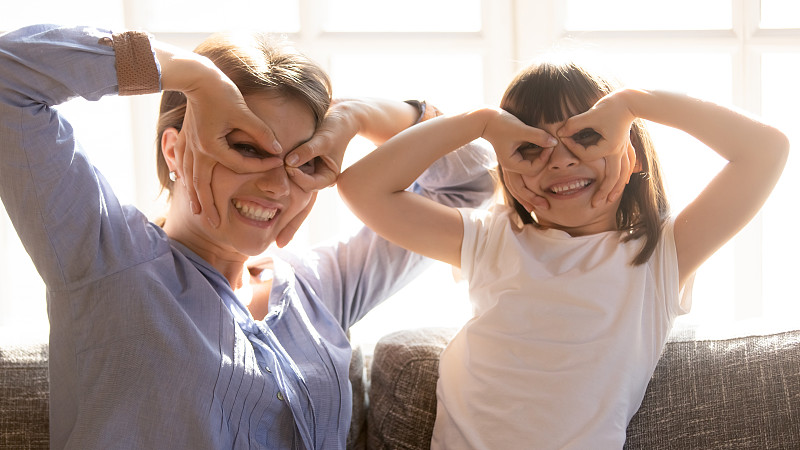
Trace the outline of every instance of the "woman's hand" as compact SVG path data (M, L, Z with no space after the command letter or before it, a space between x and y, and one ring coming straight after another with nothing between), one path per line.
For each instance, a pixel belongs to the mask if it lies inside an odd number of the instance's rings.
M583 160L588 161L604 158L606 163L606 175L592 201L595 206L604 201L612 202L619 198L629 180L636 162L636 155L630 139L631 125L636 117L620 97L612 93L600 99L590 110L569 118L558 132L559 137L571 152Z
M305 220L310 213L315 203L317 195L317 192L313 192L309 201L305 208L298 213L278 234L275 241L277 246L282 249L284 247L289 243Z
M186 93L187 99L186 113L179 139L184 139L183 145L178 145L185 150L178 158L178 164L182 167L184 180L191 180L191 184L186 186L194 213L204 213L212 226L217 227L220 219L213 197L210 184L213 168L218 163L236 172L245 173L266 171L283 164L280 158L258 158L246 157L228 146L227 135L234 130L241 130L251 137L256 145L268 152L278 154L281 150L272 130L250 111L235 85L231 81L220 80L220 82Z
M186 112L176 149L177 168L182 182L187 189L193 213L203 213L214 228L219 225L219 214L215 206L210 184L213 168L218 163L240 173L267 171L283 164L279 158L252 158L244 156L229 147L226 136L234 130L241 130L252 138L256 146L271 154L280 154L282 150L272 130L250 110L236 85L207 58L157 41L155 47L157 57L162 69L161 74L162 89L182 92L187 98Z
M503 171L503 178L506 186L511 194L529 211L535 209L549 209L549 202L543 197L536 194L525 185L523 176L535 176L543 170L557 142L555 138L543 130L526 125L514 116L504 111L500 110L498 115L488 122L483 132L482 137L491 143L495 150L498 162Z
M307 192L320 190L334 184L341 171L345 152L351 140L358 132L358 126L354 124L353 119L346 111L335 104L330 108L323 121L311 139L290 152L286 159L286 169L294 182ZM298 168L306 163L314 164L313 172L307 173Z

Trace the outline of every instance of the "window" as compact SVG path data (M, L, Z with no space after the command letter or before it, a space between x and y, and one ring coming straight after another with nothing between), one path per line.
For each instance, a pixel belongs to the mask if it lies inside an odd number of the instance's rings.
M211 32L231 28L261 29L287 35L297 46L329 70L337 96L356 95L426 99L448 112L460 111L481 104L497 104L507 83L526 62L549 51L569 55L616 75L627 84L681 91L757 113L778 125L796 142L800 98L793 88L793 77L800 69L800 12L794 0L732 1L728 0L639 2L631 0L541 0L438 0L395 2L380 0L237 0L225 3L202 1L81 0L80 7L51 0L35 4L18 3L0 17L0 30L8 30L33 22L83 23L145 29L164 40L190 49ZM800 299L790 284L795 271L792 257L800 252L800 239L781 225L798 223L798 210L789 208L800 191L798 155L793 154L776 190L758 217L699 270L695 287L693 312L681 320L700 324L763 319L776 323L798 316ZM80 139L121 196L155 217L161 209L152 158L157 95L133 98L111 98L92 105L74 101L62 108L73 118ZM456 283L448 266L438 265L374 312L353 330L354 337L369 344L390 330L427 325L459 326L470 314L464 283ZM5 215L0 216L0 282L5 288L0 300L0 327L22 322L47 324L42 285ZM665 170L674 211L687 204L723 164L720 158L690 137L666 127L651 126ZM339 201L334 188L323 191L314 210L292 245L309 245L350 231L359 223ZM369 145L358 139L348 152L346 164L370 149ZM105 136L96 130L114 130Z

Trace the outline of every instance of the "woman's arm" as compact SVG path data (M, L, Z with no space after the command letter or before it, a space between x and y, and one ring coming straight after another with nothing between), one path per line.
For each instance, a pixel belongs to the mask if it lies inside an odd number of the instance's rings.
M789 142L784 134L756 119L715 104L683 95L664 92L625 89L611 94L602 100L589 112L571 119L565 127L564 134L593 125L603 114L616 124L611 134L625 134L636 117L677 128L695 137L728 161L723 169L677 217L675 225L675 236L681 285L708 258L752 219L763 205L779 178L788 156ZM602 136L607 137L601 129L595 128Z
M128 264L123 255L130 259L145 258L148 250L133 239L143 221L136 219L136 227L126 216L109 186L96 172L80 149L68 122L52 107L76 97L92 100L119 93L130 95L158 92L161 87L184 91L198 115L209 120L199 127L205 134L199 138L208 141L210 136L223 136L233 122L211 114L231 114L235 122L250 127L240 104L228 97L230 82L220 78L219 72L204 59L192 53L168 48L150 40L144 33L116 33L84 27L60 27L52 25L36 25L0 35L0 134L3 144L0 148L0 194L16 228L43 277L49 284L92 274L92 270L113 271L115 264ZM115 146L110 142L106 151L113 151ZM188 128L194 123L190 116ZM103 259L97 255L105 251Z
M512 152L523 142L535 142L546 145L553 138L542 131L526 126L508 114L495 109L482 109L455 116L438 118L405 130L349 168L340 177L338 183L340 193L347 204L362 221L380 235L392 242L410 250L459 267L463 229L460 215L457 210L407 191L407 187L434 161L461 146L483 136L490 141L499 156Z
M378 98L364 98L362 99L337 99L331 106L322 124L316 131L312 139L292 151L286 158L287 169L292 177L293 181L307 191L317 190L333 185L340 173L346 148L352 139L357 135L364 137L378 145L415 123L418 113L415 107L405 102ZM310 175L300 171L298 167L316 158L315 171Z

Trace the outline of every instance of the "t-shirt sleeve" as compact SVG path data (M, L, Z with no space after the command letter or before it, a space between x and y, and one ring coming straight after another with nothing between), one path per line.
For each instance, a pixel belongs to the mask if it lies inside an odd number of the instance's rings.
M496 233L490 233L499 217L494 213L498 207L496 206L489 210L466 208L459 208L464 228L464 233L461 251L461 276L467 280L471 280L476 266L480 260L484 257L487 250L495 248L497 244L493 244L489 242L496 238Z
M652 269L656 274L662 274L660 278L663 284L662 289L665 296L667 312L671 318L690 312L692 303L692 291L695 275L693 274L688 278L682 289L679 285L679 277L677 257L677 251L674 238L674 231L675 219L671 218L665 224L662 231L662 235L651 259Z

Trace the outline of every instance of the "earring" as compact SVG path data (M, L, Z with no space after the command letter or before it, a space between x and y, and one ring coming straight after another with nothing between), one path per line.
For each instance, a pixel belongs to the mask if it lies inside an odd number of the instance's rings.
M169 174L169 179L173 182L175 182L178 178L176 171L170 171Z

